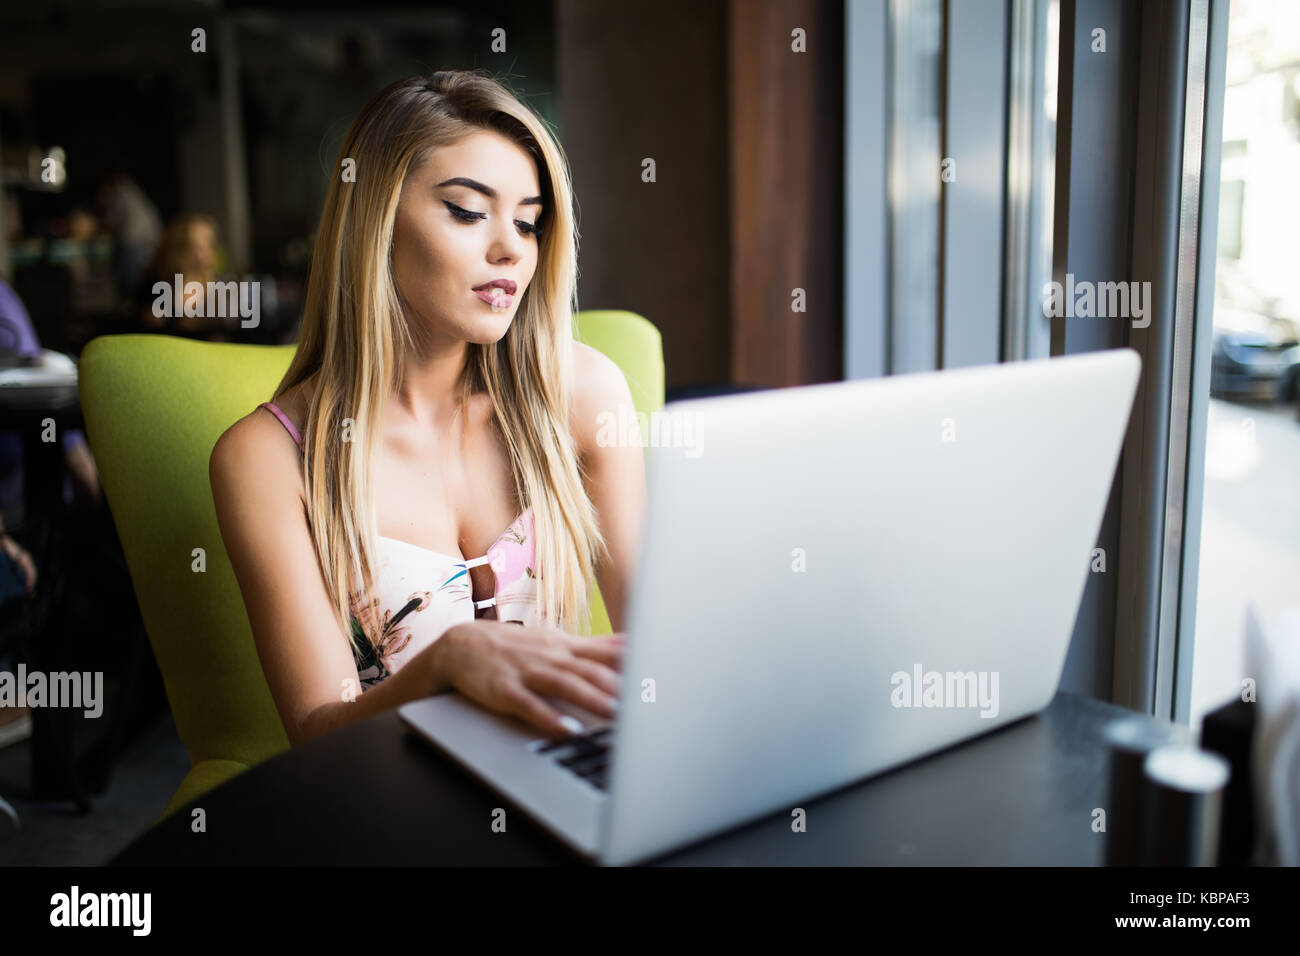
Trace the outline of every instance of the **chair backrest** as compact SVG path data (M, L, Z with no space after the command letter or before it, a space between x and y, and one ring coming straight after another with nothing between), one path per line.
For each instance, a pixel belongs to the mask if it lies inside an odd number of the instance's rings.
M623 310L593 310L578 312L574 338L599 350L614 361L625 374L636 411L647 414L662 409L665 403L665 373L661 334L653 324L638 314ZM600 590L597 584L593 589L589 634L608 634L613 630Z
M144 622L164 681L178 731L194 765L211 758L257 764L290 746L257 656L242 598L220 536L208 478L208 463L214 443L229 426L269 398L289 365L296 346L259 346L203 342L163 335L131 334L97 337L85 347L79 363L79 387L88 437L127 560ZM623 310L578 313L575 337L609 355L625 372L637 411L648 413L664 406L664 369L659 331L643 317ZM609 622L596 588L591 633L609 632Z
M623 310L592 310L578 312L574 338L597 349L613 360L626 375L636 411L648 414L663 408L665 401L665 372L661 334L653 324L638 314Z
M271 396L291 361L295 347L209 343L165 335L129 334L97 337L86 346L79 361L79 386L87 434L128 564L141 613L167 692L177 729L194 765L206 759L225 759L253 765L290 746L262 672L238 585L221 540L208 477L208 461L216 441L228 427Z

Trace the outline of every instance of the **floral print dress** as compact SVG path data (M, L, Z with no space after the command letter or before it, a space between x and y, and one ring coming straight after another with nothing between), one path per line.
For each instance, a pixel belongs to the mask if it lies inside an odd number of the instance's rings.
M353 596L350 621L357 667L363 691L381 682L445 633L451 626L477 617L538 626L538 584L532 510L526 508L482 556L470 560L436 552L400 540L379 536L376 579L369 594ZM485 563L494 571L495 592L492 597L475 603L469 569ZM285 414L270 401L261 404L277 416L303 452L301 435ZM364 632L378 636L373 645L364 637ZM357 659L356 647L366 649Z
M531 508L522 513L483 556L468 561L381 536L378 567L372 592L353 599L351 624L355 643L367 651L356 663L363 690L375 686L436 640L452 625L478 617L537 626L537 579ZM494 597L474 603L469 569L482 564L492 567L496 584ZM378 637L373 648L363 635L363 630Z

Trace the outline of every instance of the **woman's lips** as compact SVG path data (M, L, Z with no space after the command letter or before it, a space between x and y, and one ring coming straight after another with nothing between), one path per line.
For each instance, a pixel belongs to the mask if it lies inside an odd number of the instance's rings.
M509 309L513 301L513 297L498 286L492 286L479 290L474 290L477 296L492 307L494 312L504 312Z

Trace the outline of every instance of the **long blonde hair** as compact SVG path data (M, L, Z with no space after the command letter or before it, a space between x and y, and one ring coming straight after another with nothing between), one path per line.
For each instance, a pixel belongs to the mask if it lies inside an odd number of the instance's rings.
M457 388L462 417L471 394L486 391L494 408L492 421L508 447L516 495L533 512L539 617L546 624L577 633L589 626L589 583L608 552L584 484L568 420L572 382L571 356L576 295L577 234L567 161L545 124L494 78L478 71L440 71L395 82L376 95L359 113L345 136L326 197L314 249L298 349L272 400L317 372L319 385L309 399L303 432L307 508L315 549L339 624L353 639L355 656L363 658L381 637L361 630L354 600L370 593L376 576L377 535L372 468L384 404L401 382L404 356L413 345L396 292L390 258L396 211L405 177L434 150L482 129L499 132L529 152L537 163L544 204L537 268L506 334L494 344L468 344L467 360ZM355 182L341 176L345 158L355 161Z

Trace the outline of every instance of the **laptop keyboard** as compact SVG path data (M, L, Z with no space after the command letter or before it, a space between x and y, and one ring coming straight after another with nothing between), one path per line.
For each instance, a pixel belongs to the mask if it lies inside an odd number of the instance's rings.
M611 725L581 732L559 741L544 740L533 745L534 752L544 755L560 766L575 774L597 789L603 791L607 789L608 760L614 727Z

